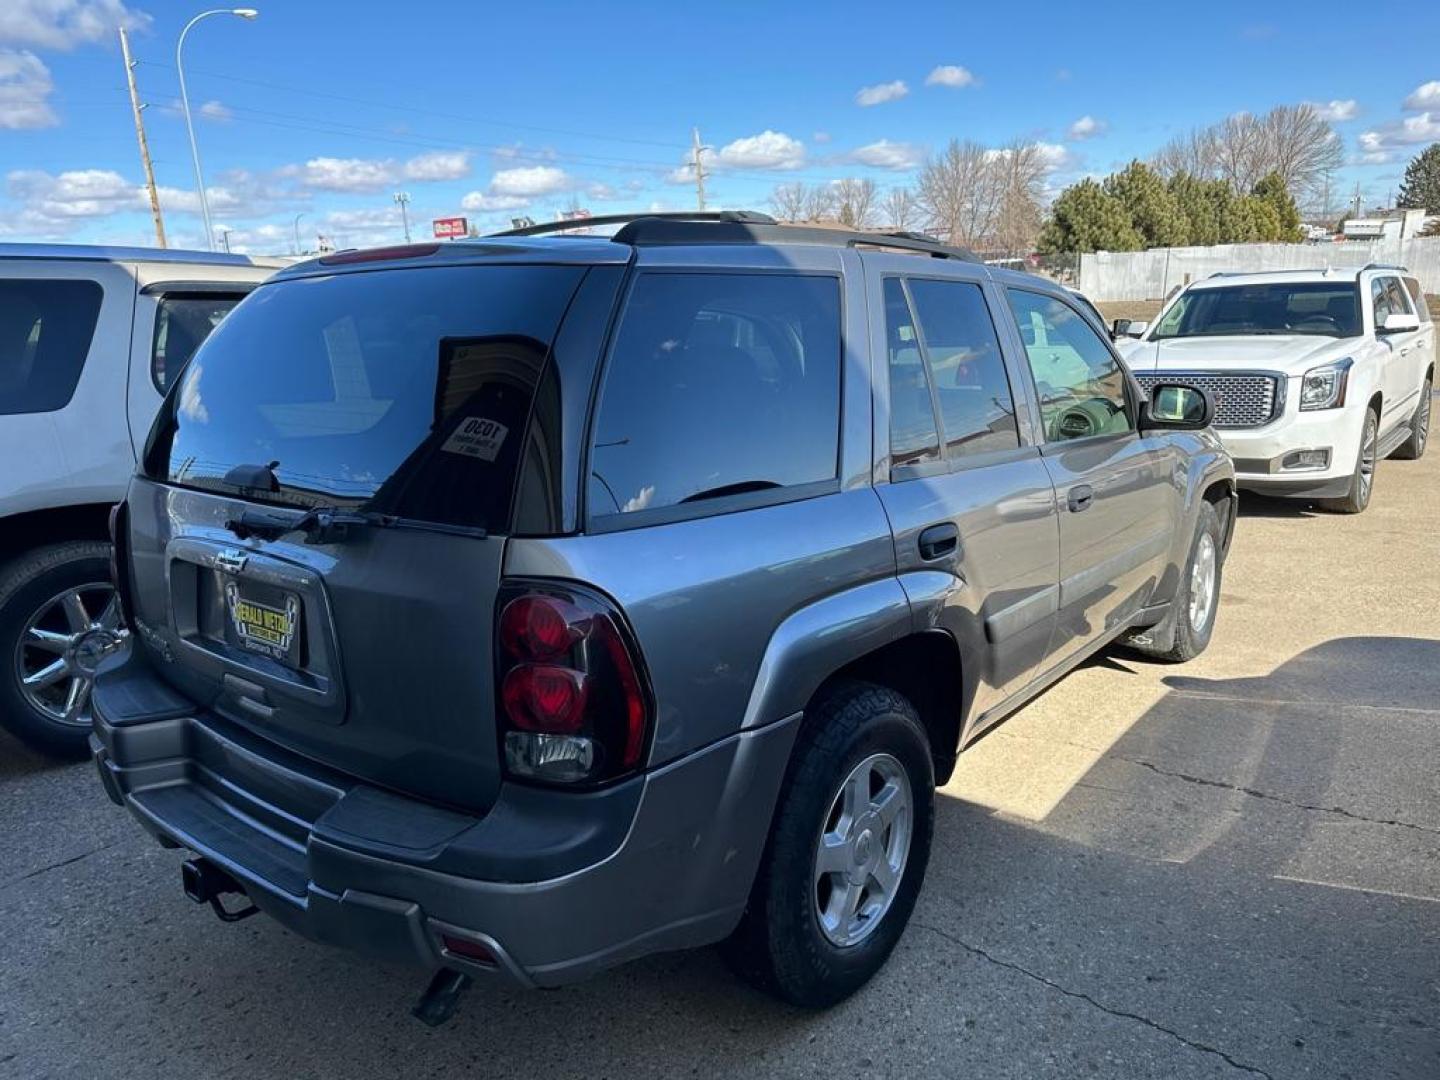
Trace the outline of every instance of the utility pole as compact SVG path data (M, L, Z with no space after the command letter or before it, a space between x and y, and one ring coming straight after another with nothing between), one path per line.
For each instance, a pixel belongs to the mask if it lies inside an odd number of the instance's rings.
M697 209L703 212L706 208L706 200L704 183L706 176L703 164L702 152L710 148L701 144L698 127L692 129L693 148L692 153L692 167L694 171L697 191Z
M408 220L408 211L407 207L411 197L407 192L396 192L393 197L394 202L400 207L404 232L404 237L407 244L411 242L411 235Z
M122 26L118 29L120 40L145 181L152 213L158 246L163 249L167 247L167 243L149 149L142 118L142 111L145 106L140 103L134 72L135 64L131 57L126 29Z

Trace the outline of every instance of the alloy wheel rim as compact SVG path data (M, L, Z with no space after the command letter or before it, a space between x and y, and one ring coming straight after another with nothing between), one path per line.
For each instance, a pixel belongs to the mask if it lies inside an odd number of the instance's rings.
M1433 386L1427 383L1422 396L1421 411L1417 431L1417 450L1423 451L1427 442L1433 404Z
M854 946L869 937L881 923L893 903L903 879L913 833L914 803L908 776L900 762L890 754L880 753L867 757L852 770L835 793L817 839L812 878L812 902L821 931L832 944L841 947Z
M1208 532L1202 534L1196 553L1192 570L1189 610L1191 628L1197 632L1203 631L1208 624L1214 607L1214 597L1217 581L1217 554L1213 539Z
M23 698L34 709L53 722L76 727L90 726L90 702L95 664L106 655L124 645L129 633L121 624L118 597L109 582L93 582L63 590L38 607L24 626L16 650L14 669Z
M1365 430L1360 462L1360 493L1362 505L1368 504L1373 484L1373 478L1376 466L1378 430L1374 422L1367 422Z

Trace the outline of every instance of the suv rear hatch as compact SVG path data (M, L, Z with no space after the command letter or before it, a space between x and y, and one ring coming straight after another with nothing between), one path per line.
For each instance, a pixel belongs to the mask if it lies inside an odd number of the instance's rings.
M529 413L560 322L586 270L585 266L417 265L278 279L259 288L226 319L196 354L157 419L129 505L131 563L139 637L169 659L157 665L166 679L202 706L276 744L377 785L474 810L486 810L499 787L492 635L504 544L527 445Z

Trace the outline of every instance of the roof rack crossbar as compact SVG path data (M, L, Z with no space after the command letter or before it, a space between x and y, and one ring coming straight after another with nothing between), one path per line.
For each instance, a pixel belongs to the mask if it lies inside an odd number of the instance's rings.
M689 222L718 222L760 224L775 224L775 219L765 214L752 211L694 211L690 212L639 212L605 215L549 222L505 230L487 235L498 237L513 237L536 236L598 226L625 225L644 220L655 220Z
M614 242L643 246L767 243L771 244L804 243L854 248L871 247L912 251L930 256L979 263L979 258L966 249L948 246L924 234L901 232L870 232L810 225L777 223L762 214L715 220L686 216L641 215L611 236Z

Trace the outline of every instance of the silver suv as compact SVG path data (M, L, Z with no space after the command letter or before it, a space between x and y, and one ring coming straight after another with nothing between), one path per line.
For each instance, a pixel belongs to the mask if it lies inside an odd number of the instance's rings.
M435 971L421 1014L441 1018L468 977L549 987L652 952L722 942L739 971L793 1003L825 1006L857 990L886 960L911 915L931 851L934 788L950 776L961 747L1078 663L1120 637L1169 660L1197 655L1212 633L1235 504L1232 465L1208 426L1214 407L1201 390L1159 385L1148 404L1098 325L1063 288L919 238L779 226L758 214L628 219L612 237L540 236L536 228L471 242L340 253L285 270L242 302L201 348L164 405L116 523L120 588L137 647L102 663L94 695L94 755L106 790L164 844L195 852L182 873L187 894L231 920L260 909L303 935Z

